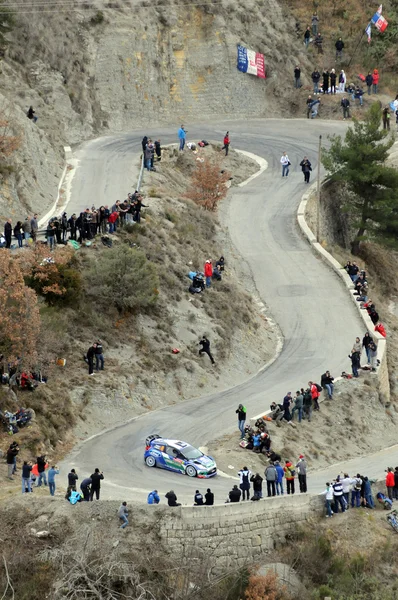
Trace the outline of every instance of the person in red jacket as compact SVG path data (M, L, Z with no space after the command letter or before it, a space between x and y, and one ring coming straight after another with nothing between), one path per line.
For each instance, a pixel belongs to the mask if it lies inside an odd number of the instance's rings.
M392 468L388 468L386 472L386 485L388 498L393 501L393 492L395 485L395 480L394 473Z
M377 69L374 69L373 74L373 93L376 94L378 93L379 75L379 73Z
M206 280L206 287L210 287L211 285L211 280L213 272L213 269L211 260L206 260L206 262L204 266L204 273Z
M229 132L227 131L225 136L224 137L223 143L224 145L222 149L223 151L225 148L225 153L226 157L228 155L229 147L230 143Z
M109 233L111 234L116 232L116 222L119 216L119 212L115 211L110 214L108 219L109 227Z
M314 410L318 410L319 412L319 403L318 401L320 394L316 385L316 384L311 381L308 384L310 388L312 398L314 405Z

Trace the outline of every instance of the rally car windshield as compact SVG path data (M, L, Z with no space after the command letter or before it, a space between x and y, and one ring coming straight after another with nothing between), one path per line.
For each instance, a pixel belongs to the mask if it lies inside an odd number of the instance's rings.
M203 456L203 453L197 449L191 446L188 446L188 447L184 449L183 454L186 459L191 460L199 458Z

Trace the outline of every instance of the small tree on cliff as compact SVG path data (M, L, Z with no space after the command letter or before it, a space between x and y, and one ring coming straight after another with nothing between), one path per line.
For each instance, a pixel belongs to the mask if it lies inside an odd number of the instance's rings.
M36 349L40 331L40 318L36 295L34 291L25 285L23 274L18 261L12 258L9 252L3 251L0 255L0 352L5 356L6 360L11 362L19 358L21 367L33 367L37 358Z
M333 136L330 149L324 151L322 161L328 173L330 180L344 182L348 191L343 208L352 218L357 230L351 244L352 254L358 254L361 241L369 237L377 237L384 243L390 243L394 237L391 227L398 223L398 171L386 165L389 150L394 142L392 138L383 142L387 135L387 131L380 129L381 115L381 109L375 102L367 112L363 123L355 120L353 128L349 128L343 142L341 136Z
M187 192L186 196L191 199L197 204L203 207L207 210L213 211L216 209L217 203L225 197L227 192L226 182L230 179L230 174L222 169L220 162L204 158L203 162L198 161L191 178L191 187Z

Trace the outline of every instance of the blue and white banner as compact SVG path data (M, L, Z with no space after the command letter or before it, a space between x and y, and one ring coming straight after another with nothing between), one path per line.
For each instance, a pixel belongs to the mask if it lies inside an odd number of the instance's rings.
M237 68L242 72L254 75L261 78L266 78L264 55L251 50L239 45L238 44Z

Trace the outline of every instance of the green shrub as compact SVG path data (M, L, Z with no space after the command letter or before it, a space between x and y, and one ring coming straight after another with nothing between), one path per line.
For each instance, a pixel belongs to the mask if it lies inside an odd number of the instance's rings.
M87 294L94 297L98 301L115 306L119 312L134 312L148 308L157 302L159 282L155 266L150 262L141 250L131 248L124 244L115 247L103 254L100 261L95 264L88 274L88 283Z
M103 23L104 21L104 13L100 10L98 10L94 16L90 19L90 23L95 26L95 25L99 25Z

